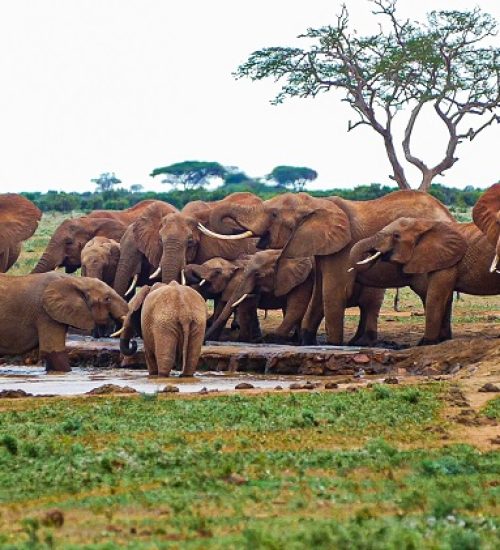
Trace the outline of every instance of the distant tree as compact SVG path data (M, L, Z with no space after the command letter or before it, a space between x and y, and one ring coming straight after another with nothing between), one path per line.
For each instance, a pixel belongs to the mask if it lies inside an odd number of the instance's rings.
M360 118L347 126L349 131L366 124L381 136L393 173L390 177L403 189L410 188L394 139L394 118L402 112L408 113L402 145L405 160L421 172L420 190L428 190L435 177L452 167L459 160L455 155L457 146L465 140L472 140L487 127L500 120L500 48L479 44L496 35L497 23L490 15L476 8L470 11L431 11L424 23L398 19L396 13L397 0L370 0L374 7L373 16L380 18L379 31L372 35L363 36L350 28L348 11L345 5L332 25L309 29L302 35L311 45L305 49L294 47L269 47L252 53L244 64L238 67L235 76L260 80L268 77L284 82L273 103L278 104L288 97L314 97L321 92L341 90L345 100ZM411 146L411 139L418 117L429 106L447 130L447 143L441 160L432 167L416 156ZM473 128L470 118L477 121Z
M302 191L306 183L313 181L317 178L318 175L316 171L310 168L305 167L285 166L278 166L273 169L271 173L266 176L267 180L275 182L278 187L283 187L297 191Z
M162 182L174 186L181 185L184 191L191 190L202 186L213 178L224 178L227 172L226 168L216 162L188 161L177 163L164 167L156 168L151 172L150 176L155 177L159 175L166 175Z
M244 183L253 181L248 175L243 172L239 171L238 172L230 173L225 176L223 184L224 186L231 185L236 185Z
M91 179L91 182L95 183L97 188L97 192L103 192L111 190L113 186L123 182L116 177L114 172L111 173L101 173L98 178Z
M139 184L134 184L130 186L130 191L133 193L139 192L143 190L143 185Z

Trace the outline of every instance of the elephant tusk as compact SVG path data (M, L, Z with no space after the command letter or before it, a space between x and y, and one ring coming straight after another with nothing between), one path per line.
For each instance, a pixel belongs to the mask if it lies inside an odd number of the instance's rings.
M154 273L149 276L149 278L150 280L155 278L159 276L161 272L161 264L155 271Z
M380 256L381 256L382 252L378 251L376 253L363 260L357 262L357 265L363 265L368 263L376 259Z
M138 278L138 274L135 274L134 276L131 284L127 291L126 290L125 296L127 296L132 293L132 292L135 288L137 284Z
M124 326L117 331L111 334L110 337L117 337L121 335L124 332L125 328Z
M203 286L206 282L205 278L204 280L203 278L199 283L199 287Z
M498 264L500 260L500 258L498 254L496 254L491 265L490 269L490 273L491 273L495 272Z
M354 271L355 268L354 267L350 267L347 271L349 273L353 271Z
M247 238L253 236L253 231L248 230L240 234L234 235L226 235L217 233L210 230L204 226L199 222L197 226L201 232L210 237L225 240L237 240Z
M248 297L248 293L245 293L244 295L240 297L237 301L233 303L231 307L234 308L238 306L240 304Z
M181 272L181 283L184 287L186 284L186 279L184 271L184 269L182 269Z

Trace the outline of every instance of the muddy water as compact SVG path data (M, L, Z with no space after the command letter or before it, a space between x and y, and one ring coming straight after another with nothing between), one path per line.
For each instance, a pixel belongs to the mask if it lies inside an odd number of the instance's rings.
M0 365L0 390L13 389L20 389L35 395L47 394L64 395L80 395L105 384L114 384L120 386L128 386L144 393L153 393L163 389L166 384L176 385L182 393L198 392L203 388L222 391L234 389L237 383L246 382L253 384L255 388L270 389L280 386L286 388L293 382L305 378L295 376L279 377L251 375L243 373L239 374L230 374L211 372L197 373L193 378L178 378L178 372L168 378L149 377L145 371L126 369L107 369L75 368L72 372L63 374L47 374L43 367L29 366Z

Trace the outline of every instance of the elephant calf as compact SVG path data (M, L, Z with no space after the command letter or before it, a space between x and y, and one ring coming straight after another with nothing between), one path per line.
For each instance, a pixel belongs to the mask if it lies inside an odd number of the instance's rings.
M65 350L65 338L69 326L89 331L100 325L106 325L110 319L118 321L124 318L128 311L127 303L106 284L96 279L74 277L55 272L14 277L7 275L0 275L0 294L3 298L0 302L0 354L23 354L38 347L41 358L45 360L47 370L70 371L68 357Z
M150 375L168 376L179 358L182 376L192 376L195 372L200 355L206 327L207 313L206 305L201 295L192 288L180 285L175 280L168 284L157 283L151 287L147 286L142 287L130 302L128 315L121 332L120 349L124 355L133 355L137 349L136 343L130 344L131 338L138 334L143 336L146 362Z
M120 244L116 241L107 237L97 236L90 240L83 248L81 254L81 276L97 278L112 287L114 280L120 256Z

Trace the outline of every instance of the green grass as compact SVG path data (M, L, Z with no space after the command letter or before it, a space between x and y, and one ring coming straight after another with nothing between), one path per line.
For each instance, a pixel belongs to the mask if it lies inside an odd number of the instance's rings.
M466 445L441 446L434 426L441 422L444 394L440 385L395 388L380 386L357 392L274 393L257 396L234 395L197 399L156 396L31 400L2 406L0 416L0 544L2 548L62 547L67 548L381 548L494 548L497 541L498 484L500 461L498 454L480 452ZM56 529L45 517L48 509L59 508L65 516L64 526Z

